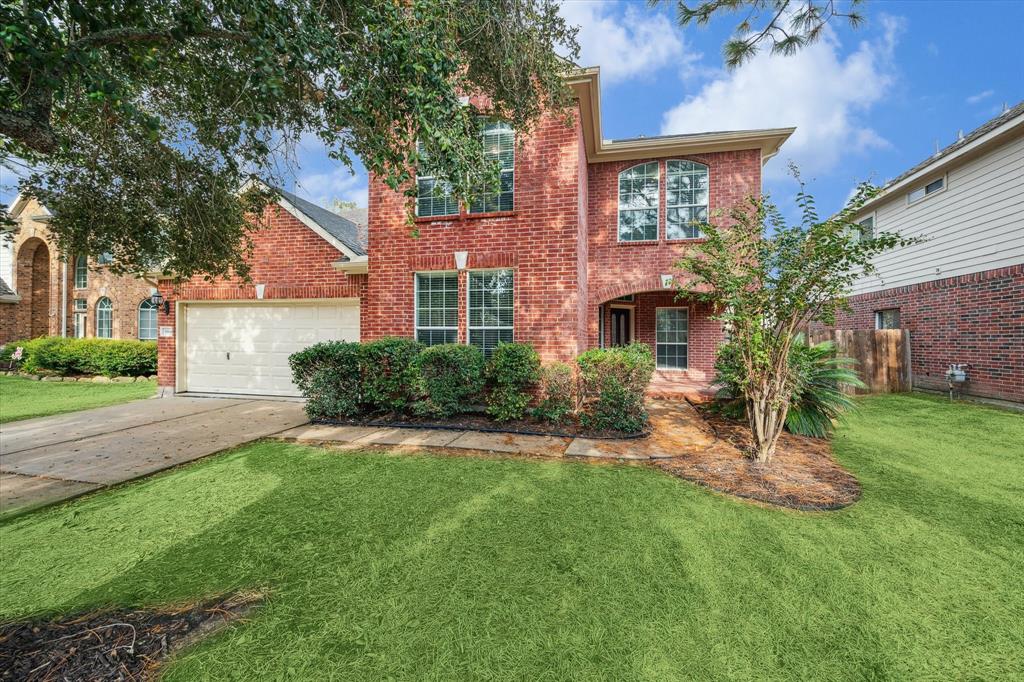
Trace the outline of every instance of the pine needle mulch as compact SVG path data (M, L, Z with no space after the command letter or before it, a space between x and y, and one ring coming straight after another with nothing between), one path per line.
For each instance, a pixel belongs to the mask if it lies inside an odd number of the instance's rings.
M156 679L162 663L174 653L217 631L244 616L262 599L262 594L253 592L233 595L167 609L97 611L50 621L24 621L0 625L0 679L39 682L74 680L131 681Z
M781 436L774 459L768 464L759 464L744 453L749 443L749 431L743 423L725 419L704 408L696 408L717 437L715 443L707 447L690 449L682 456L652 462L656 467L681 478L723 493L767 504L805 511L824 511L845 508L860 499L861 487L855 477L840 466L833 458L828 440L807 438L785 433Z

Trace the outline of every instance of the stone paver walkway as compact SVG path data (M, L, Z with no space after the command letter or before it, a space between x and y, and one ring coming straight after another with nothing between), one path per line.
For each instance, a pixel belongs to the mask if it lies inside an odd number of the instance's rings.
M438 448L482 451L537 456L639 461L671 458L709 447L716 441L715 434L689 403L683 400L650 400L648 406L652 431L647 437L632 439L593 439L452 430L309 424L281 432L275 438L287 441L352 449L370 446L392 446L400 448Z
M287 401L174 397L144 400L90 410L10 423L0 426L0 512L5 512L50 503L166 469L232 447L294 427L307 421L301 403Z

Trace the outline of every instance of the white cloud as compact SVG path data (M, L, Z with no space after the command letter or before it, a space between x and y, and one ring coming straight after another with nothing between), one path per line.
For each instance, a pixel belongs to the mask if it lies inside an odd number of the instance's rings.
M582 66L600 66L603 81L607 84L649 76L659 69L675 65L684 75L700 55L687 52L677 26L663 13L650 10L644 5L629 4L621 14L619 3L572 0L562 3L560 12L569 24L581 27L577 39L581 48L579 61Z
M368 189L367 178L363 175L352 174L347 168L341 166L327 172L306 174L299 177L296 184L296 193L321 206L329 208L335 199L346 201L355 201L357 206L366 207L368 200Z
M891 61L894 47L904 25L897 18L882 16L882 34L873 40L861 42L855 51L843 57L839 40L830 32L821 40L789 57L775 56L762 52L745 65L710 81L694 96L688 98L667 112L663 118L662 134L672 134L705 131L796 126L797 130L783 148L780 156L766 167L766 177L784 176L786 160L792 160L807 174L830 171L850 151L864 151L890 145L883 137L860 120L861 116L886 95L894 83Z
M978 103L990 97L994 94L993 90L989 89L967 97L966 99L966 103L973 105Z

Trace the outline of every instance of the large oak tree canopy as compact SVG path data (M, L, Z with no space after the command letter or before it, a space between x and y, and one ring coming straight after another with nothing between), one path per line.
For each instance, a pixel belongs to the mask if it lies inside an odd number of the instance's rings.
M55 214L50 224L63 252L114 253L118 270L138 272L158 267L179 275L245 273L252 214L273 197L267 192L236 193L246 180L257 179L270 186L278 184L294 163L293 147L304 136L317 136L335 158L349 165L354 156L393 188L402 187L418 163L445 181L462 197L497 179L497 170L483 163L475 109L460 102L460 94L487 94L492 104L489 112L527 133L543 110L559 111L569 102L563 79L568 64L555 51L576 55L575 29L566 26L552 0L292 0L283 3L272 0L13 0L0 5L0 159L9 169L21 161L35 169L19 182L21 191L35 196Z

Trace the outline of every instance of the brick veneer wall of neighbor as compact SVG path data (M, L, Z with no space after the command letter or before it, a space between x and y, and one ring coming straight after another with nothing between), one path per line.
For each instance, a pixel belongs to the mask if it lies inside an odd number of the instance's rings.
M362 312L362 338L367 340L387 336L414 336L414 280L416 272L455 271L455 251L468 251L467 269L510 268L514 269L514 332L516 340L532 344L545 361L572 359L584 347L577 331L581 326L580 235L581 132L578 118L568 127L556 116L546 116L539 122L536 132L515 148L514 211L503 213L417 219L414 227L407 222L407 199L372 177L369 198L369 271L366 303ZM467 337L466 275L459 275L458 340L464 343Z
M969 363L969 382L963 392L974 395L1024 402L1024 264L1009 267L858 295L850 298L852 310L838 316L837 327L841 329L874 329L876 311L889 308L899 308L901 326L910 331L913 380L915 387L946 391L945 373L950 363Z
M343 257L339 251L282 208L275 205L267 208L264 217L264 227L254 234L254 248L251 258L250 284L237 279L221 279L209 282L197 277L175 286L171 280L160 280L160 291L171 303L167 314L159 310L158 325L175 329L175 301L203 301L256 300L255 284L265 284L264 300L360 298L365 307L366 275L347 275L330 265ZM158 384L172 387L175 383L175 337L160 337L158 341Z

